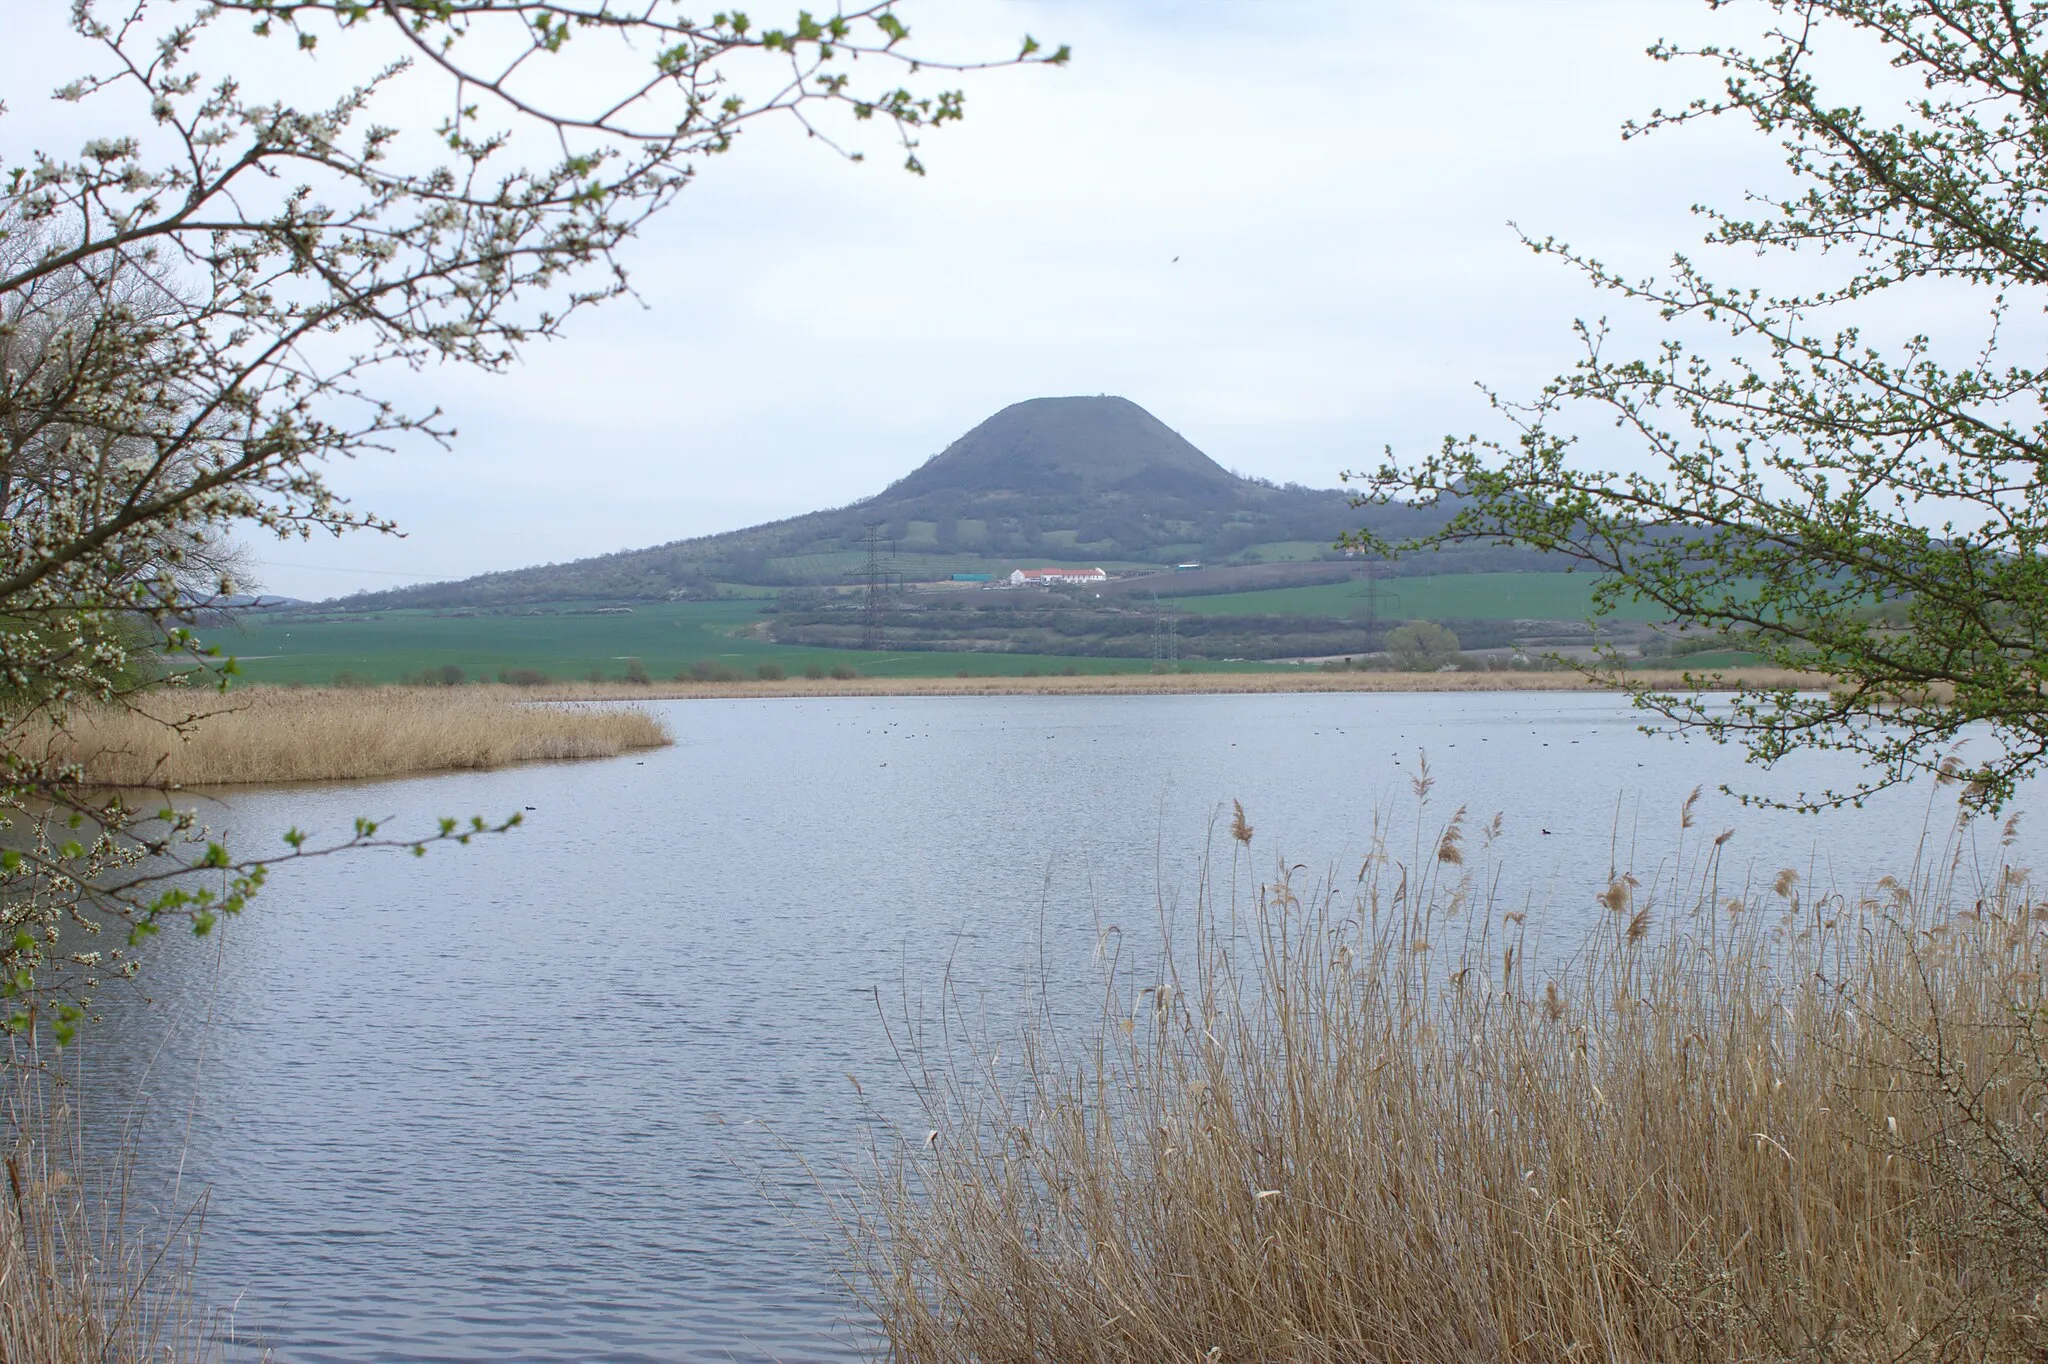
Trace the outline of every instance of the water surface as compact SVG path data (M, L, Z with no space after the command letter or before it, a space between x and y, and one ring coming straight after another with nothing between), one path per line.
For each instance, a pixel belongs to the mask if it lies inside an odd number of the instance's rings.
M1256 828L1251 863L1354 871L1381 811L1411 810L1420 749L1437 781L1431 815L1503 813L1500 890L1557 941L1571 939L1614 863L1646 871L1671 858L1685 794L1705 785L1693 841L1734 826L1730 866L1769 878L1784 864L1851 885L1905 870L1925 824L1945 832L1949 798L1897 792L1864 811L1805 818L1740 810L1714 789L1724 779L1783 794L1850 769L1813 757L1776 774L1747 773L1732 750L1644 738L1624 701L1592 694L1344 695L686 701L661 705L678 744L640 757L347 787L235 794L208 812L239 849L270 847L288 825L335 835L360 814L423 830L439 815L526 813L521 831L426 857L364 854L288 868L216 945L177 945L143 978L147 998L112 997L90 1064L141 1089L144 1176L211 1188L201 1262L206 1301L232 1305L237 1340L261 1341L285 1361L412 1359L821 1359L858 1353L827 1239L777 1204L819 1206L794 1157L830 1174L863 1151L869 1133L849 1075L887 1112L909 1114L881 1017L952 979L997 1012L1018 1005L1041 970L1059 999L1084 1000L1105 923L1142 938L1165 906L1191 902L1202 853L1234 798Z

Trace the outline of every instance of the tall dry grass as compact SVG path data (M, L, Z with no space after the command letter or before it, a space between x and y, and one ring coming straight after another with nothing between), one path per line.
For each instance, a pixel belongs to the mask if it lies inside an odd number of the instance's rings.
M860 1291L898 1361L2039 1360L2048 1349L2047 914L2020 872L1969 873L1958 860L1856 896L1809 895L1790 872L1757 890L1722 886L1721 845L1698 839L1681 891L1591 869L1602 921L1575 955L1532 962L1520 917L1489 902L1466 870L1487 840L1459 814L1399 856L1383 848L1352 879L1238 885L1237 855L1156 961L1111 960L1099 1027L1080 1037L1040 1018L1010 1048L923 1042L907 1051L931 1132L900 1137L846 1224Z
M439 770L491 768L541 760L605 757L672 742L659 719L631 707L566 707L535 704L509 688L287 689L256 687L220 694L165 691L142 694L123 706L77 710L59 727L24 737L17 747L80 764L90 782L110 786L196 786L376 778Z
M0 1160L0 1360L55 1364L171 1364L217 1357L217 1334L193 1309L191 1271L200 1213L190 1206L167 1218L135 1199L118 1158L113 1169L85 1149L84 1126L69 1086L27 1052L6 1057L5 1154Z

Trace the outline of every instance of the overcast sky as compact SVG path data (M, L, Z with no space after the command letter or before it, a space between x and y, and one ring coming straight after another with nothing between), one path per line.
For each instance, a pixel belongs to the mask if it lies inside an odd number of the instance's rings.
M1570 321L1614 306L1518 244L1508 221L1646 267L1699 238L1690 203L1728 202L1775 167L1768 146L1731 124L1622 143L1621 122L1711 87L1709 71L1653 64L1642 52L1653 39L1753 26L1755 14L1717 18L1690 0L1427 0L1423 3L1148 3L1136 0L901 0L915 40L934 54L1002 55L1025 33L1074 46L1072 64L970 77L967 120L926 140L924 179L904 173L886 145L854 165L791 133L751 132L646 232L628 256L642 298L586 315L503 377L434 370L406 388L440 402L462 434L455 451L418 446L331 469L331 482L358 504L398 520L408 535L255 546L267 589L312 598L638 547L840 504L874 493L1005 404L1041 394L1110 393L1133 398L1227 467L1272 479L1336 487L1340 470L1489 425L1475 381L1525 394L1574 359ZM13 125L63 68L60 30L2 56Z

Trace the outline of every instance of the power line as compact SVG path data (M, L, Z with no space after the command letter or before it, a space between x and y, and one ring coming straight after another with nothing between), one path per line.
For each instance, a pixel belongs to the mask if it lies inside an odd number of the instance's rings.
M1155 590L1152 595L1154 611L1151 634L1151 661L1156 666L1178 666L1178 615L1166 613Z
M864 563L859 570L849 570L849 574L858 574L862 581L863 593L862 622L862 648L869 651L883 651L887 649L883 609L889 575L893 570L894 544L883 539L886 521L865 522L860 543L865 551Z
M1391 611L1398 614L1401 608L1398 594L1390 592L1382 594L1372 566L1369 562L1364 568L1365 586L1364 626L1367 652L1374 652L1378 646L1380 609L1383 595Z

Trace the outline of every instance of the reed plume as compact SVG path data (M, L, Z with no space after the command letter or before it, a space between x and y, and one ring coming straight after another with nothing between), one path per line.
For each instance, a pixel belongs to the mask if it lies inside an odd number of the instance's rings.
M1105 958L1100 1016L1079 1031L1040 1006L997 1066L985 1040L908 1053L936 1146L906 1137L878 1148L874 1176L846 1225L861 1292L897 1360L1219 1361L1978 1360L2041 1358L2048 1332L2048 912L2018 870L1977 882L1960 855L1858 894L1730 894L1721 839L1696 849L1684 877L1599 878L1608 910L1577 952L1546 952L1482 892L1493 878L1432 854L1444 841L1417 835L1412 856L1377 852L1360 878L1302 883L1283 865L1262 885L1163 925L1159 957L1124 951ZM1204 879L1205 894L1229 897L1228 878Z

